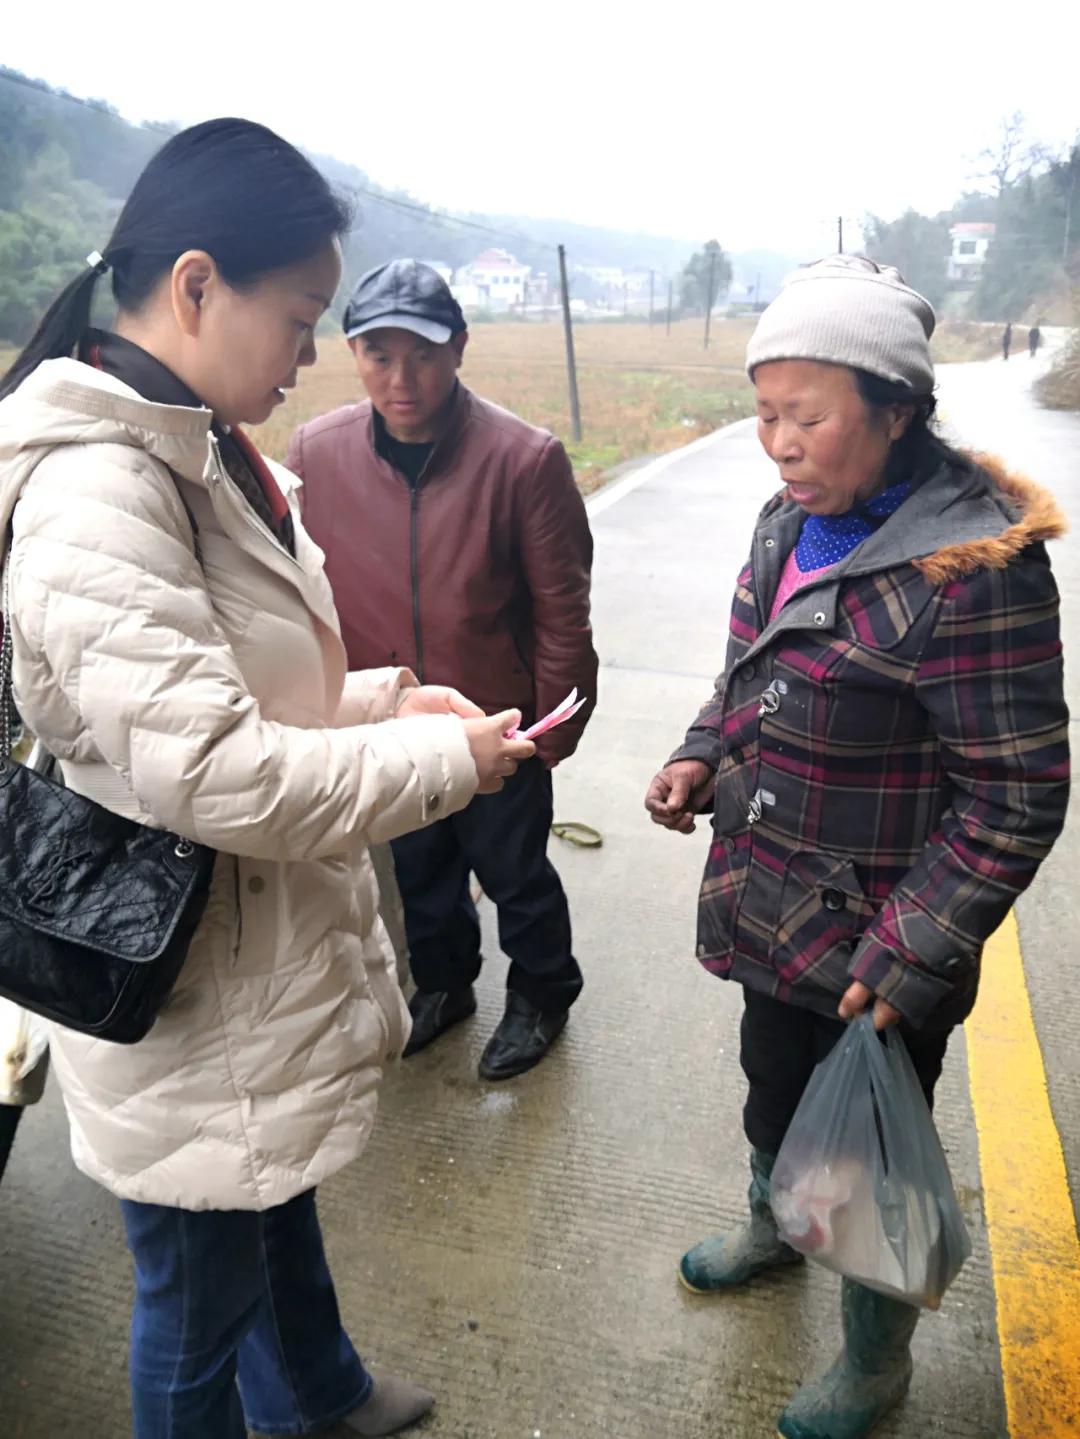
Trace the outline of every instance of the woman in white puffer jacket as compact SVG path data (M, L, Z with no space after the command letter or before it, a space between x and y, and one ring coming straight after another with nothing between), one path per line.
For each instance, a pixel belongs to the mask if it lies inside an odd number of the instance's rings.
M137 1277L130 1367L137 1439L242 1439L248 1426L270 1434L308 1433L340 1420L355 1434L390 1434L430 1408L430 1395L388 1375L372 1381L341 1328L314 1207L314 1186L360 1153L373 1123L382 1063L404 1045L408 1020L377 909L377 889L366 849L462 809L477 791L496 789L533 746L504 739L516 716L488 718L454 691L422 687L403 669L349 675L320 552L303 532L289 473L266 464L234 426L263 421L314 356L313 329L338 285L345 209L299 152L262 127L234 120L209 122L171 138L140 177L103 255L61 295L0 389L0 541L8 559L16 702L27 725L58 760L65 784L117 813L218 850L209 903L176 987L147 1037L135 1046L113 1045L53 1027L50 1046L71 1124L75 1163L120 1197ZM109 269L120 313L113 333L88 328L95 279Z

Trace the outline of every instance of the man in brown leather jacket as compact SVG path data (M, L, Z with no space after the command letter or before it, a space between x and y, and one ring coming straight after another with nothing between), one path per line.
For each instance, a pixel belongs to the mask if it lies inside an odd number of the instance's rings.
M538 739L538 753L495 795L477 798L465 812L393 844L416 992L410 1004L415 1028L405 1055L415 1053L477 1008L472 986L481 968L480 926L469 888L471 872L498 909L500 944L511 959L505 1014L481 1057L480 1076L495 1080L520 1074L540 1061L563 1028L581 986L565 893L546 852L552 816L551 768L573 753L596 699L597 666L588 617L592 545L586 515L564 448L554 437L470 393L457 379L469 333L459 306L434 268L402 259L368 272L356 285L345 314L345 332L369 401L340 409L297 430L286 463L302 479L305 526L324 551L352 670L407 664L424 683L452 685L490 713L512 706L522 710L524 726L555 708L575 686L589 702L575 718Z

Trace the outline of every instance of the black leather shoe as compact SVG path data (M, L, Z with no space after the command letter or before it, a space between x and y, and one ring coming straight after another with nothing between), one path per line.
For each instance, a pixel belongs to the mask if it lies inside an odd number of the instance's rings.
M507 997L505 1013L484 1052L479 1065L480 1078L491 1080L507 1079L526 1072L542 1060L567 1023L568 1011L545 1012L536 1008L520 995L511 991Z
M477 1006L472 985L457 989L427 993L417 991L409 1001L409 1007L413 1022L412 1034L403 1052L403 1058L408 1058L426 1047L452 1026L474 1014Z

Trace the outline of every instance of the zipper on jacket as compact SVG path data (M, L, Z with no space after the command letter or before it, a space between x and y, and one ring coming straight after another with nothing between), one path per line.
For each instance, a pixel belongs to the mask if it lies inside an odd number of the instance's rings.
M239 959L242 946L243 930L243 913L239 865L239 857L234 857L234 887L236 918L234 946L234 962Z
M410 547L412 602L412 612L416 658L416 671L419 682L424 683L423 637L421 629L419 583L418 532L419 509L419 484L411 486L410 517Z
M424 651L420 608L419 577L419 544L418 539L420 494L421 488L441 443L441 436L433 448L414 483L410 484L410 561L412 596L412 613L416 662L416 674L420 684L424 684Z
M374 452L410 489L410 563L412 598L412 615L416 660L415 673L420 683L424 684L424 652L421 622L419 584L419 548L418 541L420 489L430 469L446 438L446 431L437 438L427 459L415 481L410 483L400 470L379 451L376 429L373 444Z
M210 440L217 471L211 477L217 486L225 491L234 510L239 510L243 523L264 541L269 541L280 554L293 566L303 572L303 567L298 558L292 554L287 548L274 540L274 536L257 517L228 472L222 458L216 437L211 433Z

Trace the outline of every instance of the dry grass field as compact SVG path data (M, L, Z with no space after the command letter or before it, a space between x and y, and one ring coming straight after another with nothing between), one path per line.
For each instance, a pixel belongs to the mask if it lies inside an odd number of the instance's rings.
M604 471L626 459L669 451L753 410L752 392L740 364L752 321L716 321L708 353L703 350L701 321L678 322L667 337L663 324L583 324L575 329L583 435L581 444L572 444L562 326L554 322L478 324L472 328L461 376L480 395L555 433L566 443L584 488L590 488ZM329 336L321 340L318 364L302 374L296 392L254 436L269 454L281 458L293 428L310 417L355 400L361 392L345 342Z
M714 321L709 352L703 351L701 319L677 321L668 337L662 323L577 324L575 337L584 438L580 445L571 443L563 332L558 322L476 324L472 329L462 377L476 392L558 435L569 448L583 490L593 489L606 471L625 460L667 452L753 411L753 394L741 366L754 321L750 318ZM318 364L302 373L297 389L267 424L252 431L256 442L274 458L283 458L290 434L297 424L359 398L360 389L345 342L332 333L320 338ZM939 362L990 359L999 352L1000 326L948 322L940 327L934 341L935 358ZM0 344L0 373L15 353Z

